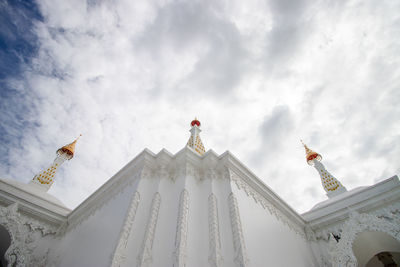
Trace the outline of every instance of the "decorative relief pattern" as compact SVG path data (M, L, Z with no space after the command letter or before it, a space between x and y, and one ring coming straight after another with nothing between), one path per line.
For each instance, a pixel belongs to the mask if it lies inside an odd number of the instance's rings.
M242 228L241 222L237 200L233 193L231 193L228 198L230 215L232 230L234 247L235 251L235 261L238 267L244 267L247 265L248 259L247 259L245 243Z
M210 194L208 201L208 208L209 216L208 220L209 226L209 262L212 267L219 267L223 259L221 253L221 245L220 238L219 223L217 203L217 199L214 194Z
M30 256L28 253L24 238L22 226L23 225L21 216L18 212L18 204L14 203L6 207L0 207L0 225L4 226L8 232L11 238L11 242L10 246L5 253L4 257L6 260L9 266L15 266L19 267L21 266L25 266L29 260Z
M133 194L129 209L127 212L124 222L124 223L114 254L113 254L111 266L114 267L118 267L121 265L125 258L125 252L129 236L130 236L131 231L140 199L140 195L137 191Z
M222 176L223 175L218 175L218 173L216 169L212 168L207 168L204 173L204 178L211 179L219 179L217 178Z
M188 191L185 188L180 195L180 200L178 217L177 224L175 242L175 250L173 254L174 262L173 267L184 267L186 264L186 260L187 256L186 252L187 248L187 243L188 223L189 201Z
M291 220L278 209L274 206L264 197L250 186L241 178L233 172L230 172L231 179L236 185L239 190L244 190L245 193L253 198L255 202L260 204L263 208L268 210L270 214L274 216L293 231L302 237L306 239L303 228L296 223Z
M394 224L399 225L400 225L400 202L397 202L385 208L376 211L372 214L379 218L388 220Z
M194 177L197 181L201 181L203 179L203 175L198 167L190 163L187 163L185 167L186 169L186 176L190 176Z
M212 179L220 176L224 178L229 178L228 170L219 171L214 169L210 169L205 172L200 171L200 167L197 167L190 163L180 163L185 165L181 167L179 163L175 162L174 165L165 165L160 169L154 170L146 166L139 164L133 167L130 173L135 173L134 177L127 175L127 174L117 180L110 188L108 192L91 201L78 216L72 217L64 227L60 228L58 235L62 236L76 227L93 215L113 198L115 198L125 190L127 184L132 185L138 178L147 179L152 179L153 177L164 178L170 178L175 181L178 177L190 175L196 178L196 180L200 181L204 178L208 178Z
M149 266L152 261L152 249L153 243L156 227L161 200L160 194L157 192L154 197L152 203L150 213L148 220L144 237L141 249L139 254L137 258L138 260L138 267L145 267Z
M372 215L378 218L383 219L391 223L396 225L400 225L400 202L396 202L385 208L376 210L368 214ZM331 233L335 235L340 237L342 234L344 222L343 221L339 223L337 223L329 227L325 227L318 229L315 230L315 237L317 240L321 239L328 242L330 239L330 235ZM312 239L308 240L312 241Z
M40 222L22 215L18 211L18 203L14 203L6 207L0 207L0 225L4 226L11 238L11 243L4 256L9 266L15 266L19 267L26 266L40 266L36 260L40 258L40 262L45 262L47 256L46 254L33 257L33 250L36 248L35 243L35 233L40 232L42 237L48 235L54 235L56 231L55 227L51 226L44 222Z
M341 267L345 266L350 267L357 266L357 261L352 249L353 243L358 233L365 231L374 231L383 232L387 234L400 241L400 227L398 224L394 224L386 220L378 218L375 216L367 214L360 214L354 211L349 214L349 218L344 224L342 230L342 234L339 242L335 243L331 237L330 248L331 254L333 267Z

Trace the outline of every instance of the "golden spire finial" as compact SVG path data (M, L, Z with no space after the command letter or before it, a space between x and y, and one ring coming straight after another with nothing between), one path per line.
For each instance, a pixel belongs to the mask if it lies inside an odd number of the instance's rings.
M300 140L303 145L305 149L306 155L306 159L308 164L311 165L313 164L313 160L315 159L319 161L323 160L322 159L322 156L316 152L315 152L308 148L306 144L302 141L304 140Z
M81 133L73 142L64 146L57 150L57 153L66 153L69 157L70 160L74 155L75 147L76 143L78 140L82 135Z

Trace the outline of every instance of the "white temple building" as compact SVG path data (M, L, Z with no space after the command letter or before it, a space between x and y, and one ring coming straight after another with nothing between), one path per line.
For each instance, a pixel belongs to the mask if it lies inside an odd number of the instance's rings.
M157 154L146 149L137 156L76 208L70 211L62 202L47 192L55 180L56 171L64 161L73 159L76 141L57 150L57 157L49 168L34 176L33 180L27 184L8 179L0 179L0 266L54 266L71 267L75 266L94 267L109 266L143 267L147 266L162 267L255 267L368 266L398 266L400 262L400 183L398 177L394 176L374 185L347 190L340 181L327 171L321 161L322 156L305 146L307 162L318 171L327 199L303 214L299 214L284 201L228 151L220 155L211 150L206 151L200 137L200 122L196 119L191 122L190 136L186 146L174 155L164 149Z

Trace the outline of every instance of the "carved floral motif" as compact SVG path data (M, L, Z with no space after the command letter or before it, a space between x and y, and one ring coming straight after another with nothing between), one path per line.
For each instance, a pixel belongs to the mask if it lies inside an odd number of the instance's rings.
M15 266L19 267L28 266L43 266L39 263L46 261L47 253L43 255L33 255L33 251L36 247L36 242L35 233L39 232L42 237L48 235L55 235L56 231L55 227L44 222L40 222L32 218L29 218L20 214L18 210L18 203L14 203L6 207L0 207L0 223L8 232L11 239L11 243L4 256L9 266Z
M332 259L332 263L334 267L353 267L357 266L357 260L354 254L352 249L353 243L356 238L357 234L358 234L364 231L376 231L385 233L400 241L400 227L398 224L394 224L387 220L379 218L373 215L367 214L360 214L353 210L349 215L349 219L343 224L341 237L339 242L335 243L331 237L330 248Z
M188 192L185 188L180 195L179 211L178 215L176 232L175 243L175 250L173 254L174 262L173 267L183 267L186 265L186 261L187 253L186 255L187 245L188 222L189 202L189 197Z
M208 208L209 216L208 220L209 224L209 262L212 267L219 267L222 261L221 246L220 238L219 223L217 203L217 199L214 194L210 194L208 201Z
M148 220L144 237L141 249L139 254L137 258L138 260L138 267L145 267L150 266L152 259L152 250L154 237L157 223L159 210L161 202L161 198L159 193L157 192L154 197L152 203L150 213Z
M122 229L120 235L114 254L113 254L111 266L113 267L117 267L121 265L125 258L125 252L129 236L130 236L131 231L134 220L135 219L136 211L138 207L140 199L140 195L137 191L133 194L132 199L129 208L126 215Z
M238 207L237 200L233 193L231 193L228 198L229 205L230 217L232 229L233 239L235 254L235 258L234 260L238 267L243 267L247 266L248 259L247 257L245 243L242 228L240 216Z
M230 172L231 179L236 185L239 190L243 190L248 196L252 197L255 202L261 205L264 209L268 210L270 214L276 217L280 221L297 234L304 238L305 238L305 234L302 226L301 226L294 222L285 215L278 209L273 205L263 196L259 193L252 187L249 185L241 178L233 172Z

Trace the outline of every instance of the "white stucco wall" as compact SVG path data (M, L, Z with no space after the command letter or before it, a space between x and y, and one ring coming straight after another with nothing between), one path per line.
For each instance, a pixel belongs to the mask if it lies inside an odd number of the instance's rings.
M115 195L91 216L73 229L67 232L53 251L53 255L60 255L59 266L109 266L119 238L132 196L135 192L139 192L140 197L125 251L125 258L121 266L139 266L139 260L145 250L146 257L151 257L151 266L174 266L175 243L180 205L180 197L183 190L187 190L188 202L188 216L187 245L183 248L186 252L186 266L195 267L214 266L210 259L210 248L217 245L211 239L209 222L210 216L216 216L210 213L209 200L210 195L214 194L216 200L218 223L216 230L220 241L217 249L220 256L218 267L231 267L240 265L236 259L237 254L234 244L234 234L232 230L232 215L230 211L229 197L232 192L237 199L239 214L242 225L245 247L245 252L249 261L245 266L302 266L307 267L314 266L311 251L308 243L305 238L290 229L256 202L242 190L238 189L229 177L219 174L211 178L206 176L200 165L196 166L189 163L181 163L174 171L174 178L157 174L157 167L152 166L152 171L140 178L131 185L125 186L123 192ZM151 212L153 199L157 193L160 197L160 204L154 232L146 236L154 240L147 250L142 249ZM134 172L129 175L134 177Z
M63 238L58 243L56 248L50 251L60 259L54 261L61 266L110 266L111 260L111 256L115 247L130 200L131 195L134 191L136 184L126 187L122 193L116 195L106 203L91 216L78 225L73 229L67 232Z
M257 204L251 196L247 196L245 192L232 186L234 193L238 200L243 230L249 261L249 266L277 266L282 267L303 266L305 267L314 266L314 262L312 253L310 249L308 241L290 229L281 221L279 221L265 209L261 205Z

